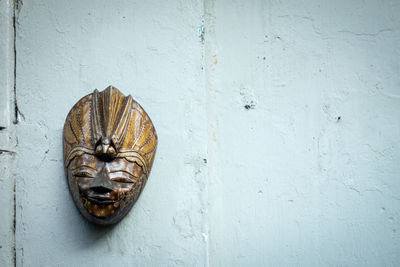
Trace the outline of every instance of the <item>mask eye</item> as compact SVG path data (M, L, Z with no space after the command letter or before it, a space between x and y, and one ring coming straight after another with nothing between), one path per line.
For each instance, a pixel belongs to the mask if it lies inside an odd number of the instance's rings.
M135 182L131 179L124 177L116 177L111 180L113 181L123 183L133 183Z
M93 178L93 175L91 173L84 171L79 171L75 173L74 172L73 176L78 177Z

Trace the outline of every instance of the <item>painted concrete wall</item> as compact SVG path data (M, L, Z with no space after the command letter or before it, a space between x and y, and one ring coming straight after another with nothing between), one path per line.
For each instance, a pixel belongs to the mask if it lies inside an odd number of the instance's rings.
M14 207L14 187L15 183L14 178L15 162L16 158L15 149L16 143L14 131L15 131L13 122L15 118L14 109L14 66L13 9L12 2L0 0L0 5L0 266L7 266L13 264L14 260L15 237L14 226L14 216L15 212Z
M400 74L400 1L365 1L199 1L32 1L14 2L1 0L1 33L8 37L1 40L1 118L8 127L1 131L1 148L10 152L0 154L1 192L6 197L0 199L6 215L0 218L0 265L23 266L360 266L400 266ZM149 113L158 131L159 147L151 176L139 200L127 217L113 228L93 227L79 215L68 192L62 165L62 127L68 111L79 98L96 88L102 89L111 84L133 96ZM16 34L16 98L14 98L14 29ZM15 101L20 112L14 126ZM11 20L15 13L17 21L15 28ZM15 232L12 226L15 211Z
M25 118L17 125L18 147L17 172L17 266L176 266L180 265L203 266L207 264L207 250L204 235L206 231L206 196L204 192L206 181L205 163L203 159L206 155L206 125L202 49L197 30L202 21L203 3L198 1L155 2L151 1L78 1L24 1L18 15L17 58L17 92L18 106ZM95 88L103 89L111 84L127 94L131 94L146 110L155 124L159 137L157 156L150 178L139 200L127 218L113 228L96 228L85 221L76 210L69 194L65 180L62 159L62 129L66 115L74 103Z
M214 158L209 178L210 206L210 266L400 266L400 141L400 1L217 1L207 6L213 36L209 46L209 93L208 105L213 107L209 118L209 148Z

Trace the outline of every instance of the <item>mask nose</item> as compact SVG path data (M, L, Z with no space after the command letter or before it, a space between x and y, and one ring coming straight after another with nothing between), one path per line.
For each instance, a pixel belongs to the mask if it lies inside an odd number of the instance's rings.
M107 193L113 191L114 187L115 187L111 182L108 177L105 171L105 168L103 168L98 177L94 179L92 186L89 188L92 190L96 193L102 194Z

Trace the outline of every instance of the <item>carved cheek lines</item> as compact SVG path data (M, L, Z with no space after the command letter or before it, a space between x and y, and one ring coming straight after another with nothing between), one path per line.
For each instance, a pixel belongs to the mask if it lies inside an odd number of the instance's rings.
M93 171L97 173L98 172L97 168L94 167L90 165L86 164L81 164L75 168L71 169L72 174L73 173L77 170L82 169L82 170L89 169L90 169L92 173Z

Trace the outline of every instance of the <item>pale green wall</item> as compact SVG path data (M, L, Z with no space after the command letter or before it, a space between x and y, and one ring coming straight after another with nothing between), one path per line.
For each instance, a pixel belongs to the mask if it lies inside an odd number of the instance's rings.
M0 266L14 266L14 245L17 266L395 266L400 266L400 50L400 1L337 1L208 1L41 1L25 0L16 12L16 98L21 115L14 126L14 72L12 2L1 0L1 56L1 117L8 128L0 132L0 148L12 151L0 154L0 186L2 213L0 231ZM75 208L67 188L63 171L61 137L63 124L68 111L77 100L95 88L102 89L111 84L133 96L149 113L158 131L159 147L151 176L141 197L128 216L113 228L94 227L85 221ZM16 227L13 232L14 206ZM13 189L14 182L16 186L15 204Z

